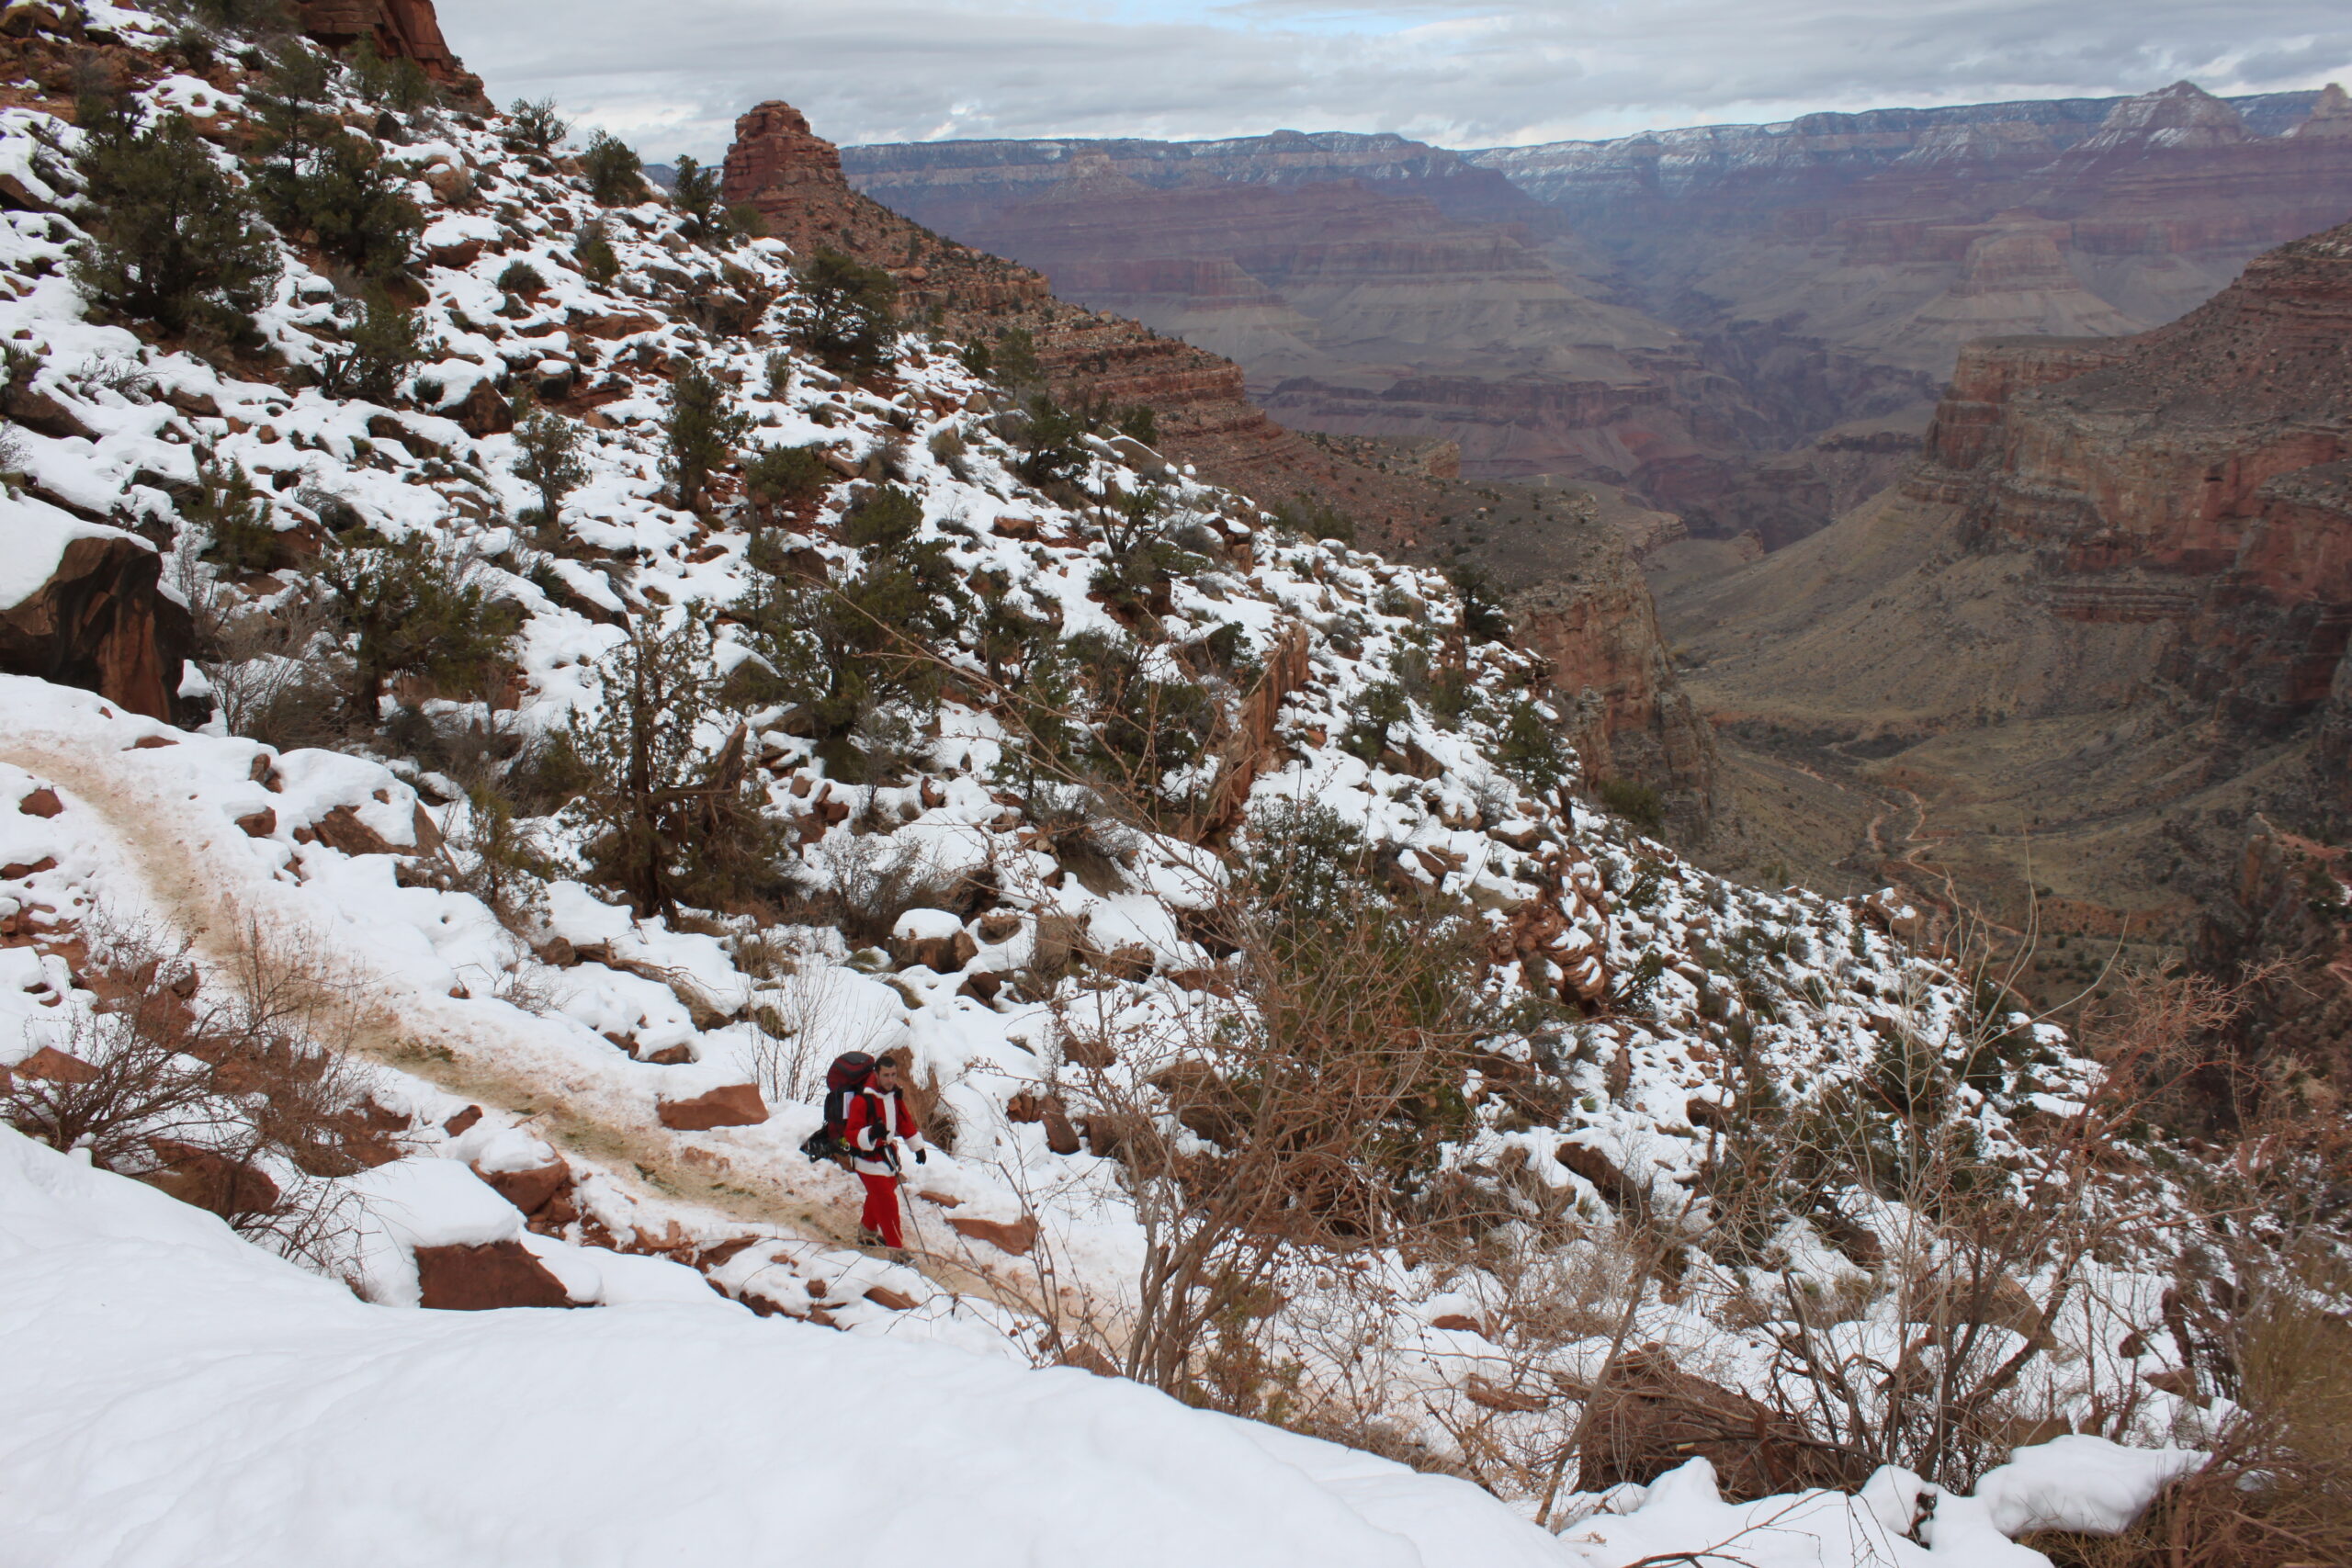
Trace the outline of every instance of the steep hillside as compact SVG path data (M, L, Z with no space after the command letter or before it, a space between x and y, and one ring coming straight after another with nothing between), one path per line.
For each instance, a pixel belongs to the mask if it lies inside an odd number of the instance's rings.
M1490 574L1510 603L1523 640L1553 660L1559 699L1573 710L1572 743L1595 777L1623 778L1660 791L1678 838L1702 840L1715 824L1712 739L1683 695L1655 634L1654 612L1627 540L1586 492L1464 483L1463 439L1431 445L1413 421L1374 422L1370 433L1399 441L1317 442L1278 423L1250 400L1243 366L1201 347L1239 348L1218 331L1159 334L1178 328L1139 294L1057 287L1104 310L1069 305L1028 267L931 231L848 186L839 152L788 106L771 102L743 116L725 166L727 199L757 209L771 232L805 250L835 248L888 268L905 309L960 340L1033 352L1042 383L1072 406L1153 411L1153 440L1207 479L1253 493L1270 505L1304 505L1366 542L1410 558L1444 562L1465 557ZM1435 247L1509 278L1487 307L1498 330L1565 304L1522 246L1506 237L1498 264L1494 239L1429 223L1461 242ZM1328 223L1343 221L1373 253L1395 247L1394 236L1367 237L1385 209L1354 186L1317 220L1317 244L1334 252ZM1314 206L1337 188L1314 178L1323 163L1275 155L1292 197ZM1486 193L1457 207L1500 201L1491 178L1441 162L1439 174ZM1436 210L1418 197L1400 203L1419 220ZM1266 295L1241 313L1264 325ZM1064 203L1057 210L1083 214L1088 203Z
M380 61L89 3L42 37L97 50L70 108L25 83L0 118L0 340L10 344L6 611L64 602L91 541L125 562L91 663L0 680L0 1336L66 1353L6 1357L0 1536L66 1562L285 1562L471 1551L517 1562L805 1554L843 1540L1059 1567L1133 1539L1137 1561L1632 1563L1792 1533L1788 1567L2049 1562L2015 1535L2125 1529L2247 1397L2231 1322L2268 1266L2235 1240L2245 1196L2290 1241L2323 1146L2291 1128L2247 1168L2198 1159L2157 1117L2153 1057L2086 1055L1895 894L1843 901L1721 881L1634 829L1645 800L1582 774L1544 666L1438 572L1314 537L1129 435L1011 398L955 339L883 321L866 276L649 190L606 141L571 155L543 115L481 116ZM859 1235L855 1180L805 1152L837 1052L887 1055L910 1084L903 1248ZM2293 1507L2301 1470L2223 1460L2209 1483L2238 1512ZM894 1476L888 1529L844 1503L880 1469ZM195 657L174 670L163 604L185 610ZM39 652L85 629L62 615L25 623Z
M2352 516L2343 506L2352 397L2343 344L2352 334L2352 230L2338 228L2258 256L2237 284L2177 323L2131 339L1996 339L1968 349L1928 436L1926 456L1895 489L1800 547L1669 598L1668 624L1707 666L1696 688L1717 718L1862 744L1866 777L1919 796L1928 829L1904 856L1922 887L1948 871L2016 916L2029 884L2055 891L2094 930L2125 913L2176 940L2232 898L2240 843L2256 811L2327 834L2347 822L2340 739L2352 604Z

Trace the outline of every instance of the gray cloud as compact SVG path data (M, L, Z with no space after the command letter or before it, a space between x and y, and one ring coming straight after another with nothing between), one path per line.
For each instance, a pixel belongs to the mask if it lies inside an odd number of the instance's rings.
M1133 0L1125 11L1068 0L570 0L559 12L533 0L442 0L444 30L498 97L556 96L576 118L616 130L650 156L716 155L730 139L732 116L762 98L785 97L805 109L819 131L842 142L991 136L1227 136L1285 128L1397 131L1457 147L1621 134L1645 127L1775 118L1810 110L2143 91L2185 75L2220 92L2301 88L2352 73L2352 39L2333 0L1921 0L1868 7L1830 0L1363 0L1336 6L1329 0Z

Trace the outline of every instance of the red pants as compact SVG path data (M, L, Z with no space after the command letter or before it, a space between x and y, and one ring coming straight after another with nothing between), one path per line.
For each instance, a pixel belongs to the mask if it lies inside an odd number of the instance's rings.
M878 1234L888 1247L895 1249L903 1247L900 1211L897 1196L898 1178L894 1175L872 1175L860 1172L859 1178L866 1192L860 1223L865 1230Z

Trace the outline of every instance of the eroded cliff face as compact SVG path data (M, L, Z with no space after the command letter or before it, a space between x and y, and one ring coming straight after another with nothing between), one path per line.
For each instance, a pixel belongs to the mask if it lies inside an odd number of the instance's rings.
M2186 82L2133 98L2063 100L1809 116L1778 125L1714 127L1469 154L1559 209L1580 236L1623 263L1666 318L1697 331L1770 323L1792 338L1942 378L1965 341L1994 333L2123 334L2175 318L2222 288L2254 254L2338 221L2352 206L2352 141L2342 91L2220 99Z
M1669 829L1681 842L1702 842L1710 836L1721 810L1716 793L1717 753L1713 731L1674 674L1659 629L1649 586L1615 531L1594 527L1588 535L1573 566L1511 597L1511 606L1522 643L1548 660L1550 692L1568 714L1571 738L1588 777L1623 779L1649 784L1660 791Z
M468 73L443 37L433 0L303 0L299 8L302 28L312 38L338 49L368 39L385 60L414 60L429 78L474 99L482 99L482 85L479 78Z
M1973 348L1913 482L1918 492L1962 502L1962 539L1973 547L2030 553L2041 594L2053 615L2075 619L2167 622L2173 631L2158 673L2233 728L2271 735L2301 726L2324 702L2352 632L2352 224L2266 253L2221 297L2169 327L2109 345L1994 343Z
M1464 480L1477 427L1439 445L1310 440L1270 418L1253 400L1242 366L1119 313L1067 303L1037 270L931 231L848 186L840 153L786 103L767 103L741 117L724 170L726 200L756 207L773 232L798 249L835 248L892 272L905 315L935 318L947 337L982 341L1011 326L1031 332L1046 381L1063 401L1153 408L1164 453L1271 507L1299 497L1338 508L1357 522L1363 542L1403 555L1486 558L1510 594L1522 640L1547 655L1576 746L1599 776L1636 778L1659 789L1679 834L1703 837L1715 814L1711 742L1660 645L1649 591L1617 530L1580 494L1496 491ZM1563 304L1537 288L1547 270L1512 236L1463 228L1425 194L1408 197L1309 178L1337 158L1386 168L1419 156L1401 139L1256 138L1238 156L1273 156L1293 190L1186 189L1170 211L1205 227L1314 297L1354 297L1364 332L1403 331L1414 307L1383 284L1442 263L1477 271L1491 286L1478 303L1498 332ZM1048 159L1050 180L1012 161L1028 143L949 144L950 171L978 171L972 180L942 182L967 208L1008 167L1015 186L1062 191L1039 221L1058 224L1100 296L1140 311L1180 296L1194 312L1216 309L1262 336L1281 331L1285 306L1226 254L1120 260L1098 241L1105 221L1085 192L1120 196L1151 170L1148 154L1090 152L1071 182L1068 159ZM1527 204L1487 174L1440 157L1423 188L1453 179L1445 200L1465 211ZM1366 418L1342 434L1413 437L1411 423ZM1508 404L1492 381L1468 378L1475 398ZM1619 406L1644 406L1637 389L1618 398Z
M2126 339L1991 339L1966 349L1916 462L1895 490L1782 554L1668 600L1667 622L1709 665L1693 688L1707 712L1869 742L1867 781L1909 793L1946 839L1923 858L1985 888L2040 887L2185 933L2187 919L2233 897L2235 856L2252 813L2324 836L2352 828L2344 762L2352 734L2352 224L2265 253L2222 294L2173 324Z

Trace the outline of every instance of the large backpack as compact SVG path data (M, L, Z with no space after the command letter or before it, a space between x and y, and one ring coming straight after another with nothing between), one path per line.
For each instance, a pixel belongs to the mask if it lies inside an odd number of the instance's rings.
M875 1056L863 1051L849 1051L837 1055L827 1070L822 1125L800 1146L810 1161L845 1160L852 1155L847 1143L846 1119L851 1097L866 1088L878 1063Z

